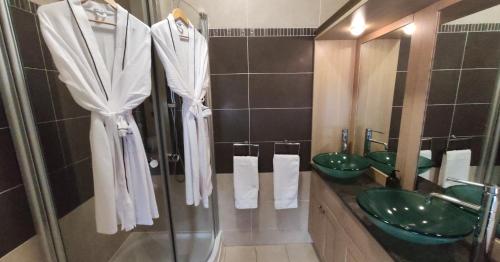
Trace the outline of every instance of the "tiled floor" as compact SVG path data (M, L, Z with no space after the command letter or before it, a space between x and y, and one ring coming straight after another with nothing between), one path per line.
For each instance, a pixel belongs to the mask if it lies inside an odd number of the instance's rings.
M223 257L222 262L319 262L319 261L311 244L288 244L286 245L278 245L256 246L233 246L225 247L223 251Z

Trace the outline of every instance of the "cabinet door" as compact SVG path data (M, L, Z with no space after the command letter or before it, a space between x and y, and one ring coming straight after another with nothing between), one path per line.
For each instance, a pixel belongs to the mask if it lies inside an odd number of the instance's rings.
M361 262L366 261L364 254L362 252L354 242L348 237L347 236L346 246L346 250L345 255L346 253L345 260L347 262Z
M313 245L319 257L323 260L324 254L324 247L325 235L324 224L325 217L324 219L323 209L319 201L314 197L310 198L309 221L309 232L313 241Z
M341 226L337 219L330 210L326 208L325 215L326 222L325 223L325 233L326 231L324 252L325 262L345 262L345 254L346 246L345 241L347 236Z

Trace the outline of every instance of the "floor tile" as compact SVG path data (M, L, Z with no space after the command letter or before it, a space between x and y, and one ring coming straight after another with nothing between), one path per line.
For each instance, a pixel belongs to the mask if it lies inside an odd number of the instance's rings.
M289 262L288 257L285 246L283 245L270 245L268 246L257 246L256 248L257 258L257 262Z
M256 251L255 247L251 246L235 246L233 247L226 247L225 250L225 257L224 261L227 262L256 262L257 260Z
M319 262L319 261L313 248L311 244L287 244L286 248L290 262Z

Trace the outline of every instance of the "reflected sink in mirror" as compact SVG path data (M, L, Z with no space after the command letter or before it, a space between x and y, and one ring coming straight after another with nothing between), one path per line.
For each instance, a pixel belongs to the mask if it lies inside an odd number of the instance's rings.
M417 192L384 188L376 188L367 190L358 194L357 199L358 204L367 214L370 220L379 228L389 234L400 239L414 243L431 245L451 243L462 239L471 234L478 218L476 215L464 211L452 204L439 199L433 199L429 201L428 197Z
M347 154L343 153L334 152L332 153L324 153L316 155L313 159L313 165L323 173L331 177L338 179L353 179L359 176L369 169L370 164L366 158L356 155Z
M385 174L390 175L394 173L396 162L396 152L384 151L375 151L367 154L367 157L371 165ZM421 156L419 156L418 165L418 174L424 173L432 167L432 160Z

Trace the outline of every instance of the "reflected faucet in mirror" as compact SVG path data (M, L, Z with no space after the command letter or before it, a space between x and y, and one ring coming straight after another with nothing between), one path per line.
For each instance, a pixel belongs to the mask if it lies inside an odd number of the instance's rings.
M373 130L369 128L368 127L365 131L365 140L364 151L364 155L367 155L371 150L371 143L374 143L379 144L384 146L384 150L387 151L388 151L388 143L380 141L373 139L373 133L385 134L382 132Z
M342 131L342 139L341 152L344 153L348 153L348 142L349 130L347 128L343 128Z

